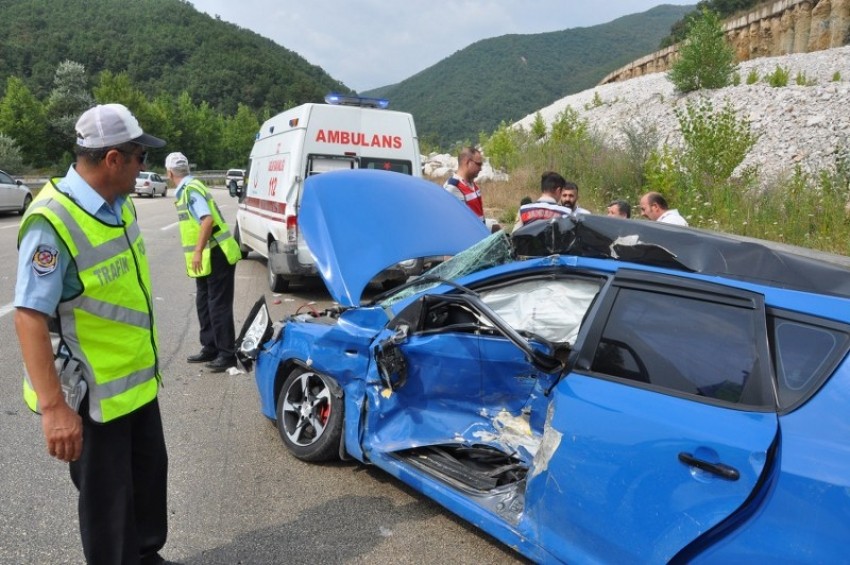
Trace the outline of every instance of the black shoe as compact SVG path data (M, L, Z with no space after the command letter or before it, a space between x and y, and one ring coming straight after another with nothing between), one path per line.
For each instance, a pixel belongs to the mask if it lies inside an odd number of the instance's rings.
M236 366L236 361L235 356L218 356L213 360L205 365L211 372L225 372L228 368Z
M187 363L204 363L212 361L217 358L217 354L215 350L202 349L200 353L187 357Z

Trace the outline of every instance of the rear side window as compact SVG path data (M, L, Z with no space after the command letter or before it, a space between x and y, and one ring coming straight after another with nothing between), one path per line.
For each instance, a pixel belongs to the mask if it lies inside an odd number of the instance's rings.
M759 406L772 403L765 400L762 371L759 366L759 339L764 340L764 332L758 332L759 310L721 301L703 300L697 295L678 295L622 287L617 295L593 358L592 371L681 393L729 403Z
M783 411L789 411L806 401L832 373L847 353L849 338L845 329L820 325L807 320L774 316L769 318L774 354L775 369L780 406Z
M315 174L338 170L350 170L356 168L355 158L346 156L318 155L309 155L307 165L307 176L311 176Z
M361 157L360 162L360 168L366 169L385 170L411 175L412 171L411 162L406 160L387 159L381 158Z

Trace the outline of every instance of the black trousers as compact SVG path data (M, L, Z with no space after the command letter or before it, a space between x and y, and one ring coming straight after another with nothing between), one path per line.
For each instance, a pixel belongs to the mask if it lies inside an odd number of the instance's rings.
M211 252L211 273L205 277L196 277L196 307L200 328L200 343L205 351L215 350L219 356L233 356L235 352L235 330L233 312L233 306L235 279L235 265L230 265L220 247L214 247Z
M72 481L79 491L78 511L83 549L88 565L137 565L143 558L153 556L165 545L167 534L167 471L168 461L158 401L154 400L130 414L104 424L93 422L88 415L87 399L80 410L83 420L83 451L79 460L69 464Z

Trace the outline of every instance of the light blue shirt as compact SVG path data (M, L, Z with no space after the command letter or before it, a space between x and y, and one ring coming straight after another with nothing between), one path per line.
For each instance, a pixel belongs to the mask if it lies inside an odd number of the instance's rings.
M188 198L188 210L198 224L205 216L210 216L211 214L207 201L196 191L190 191ZM175 198L178 202L188 183L195 179L190 175L183 178L176 191Z
M14 306L29 308L50 315L54 314L60 301L68 299L78 294L82 289L75 264L66 247L49 222L42 217L35 217L28 225L20 243ZM121 226L121 209L127 197L117 197L112 207L78 174L72 164L66 176L57 183L59 190L66 194L85 211L107 224ZM55 253L55 262L49 261Z

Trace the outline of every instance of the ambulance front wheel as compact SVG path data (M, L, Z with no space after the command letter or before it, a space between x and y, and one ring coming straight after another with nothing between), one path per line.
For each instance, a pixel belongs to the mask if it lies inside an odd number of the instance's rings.
M269 287L272 292L279 293L285 292L288 290L290 281L282 276L273 272L272 270L271 261L267 261L267 266Z

